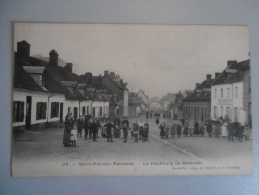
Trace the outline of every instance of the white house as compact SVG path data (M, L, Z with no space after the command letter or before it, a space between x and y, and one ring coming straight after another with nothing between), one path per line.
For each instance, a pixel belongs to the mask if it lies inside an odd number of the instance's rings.
M211 119L216 120L220 118L230 119L232 122L239 122L243 124L247 123L247 117L243 102L244 96L243 97L244 91L244 84L243 73L242 69L249 65L248 60L237 63L232 61L228 62L228 67L223 70L220 74L213 82L211 85Z

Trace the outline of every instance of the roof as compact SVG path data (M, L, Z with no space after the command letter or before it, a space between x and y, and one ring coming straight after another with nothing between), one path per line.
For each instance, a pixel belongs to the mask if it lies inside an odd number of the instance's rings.
M47 91L42 87L37 84L32 77L30 77L28 73L26 73L24 69L22 67L20 63L16 63L20 61L18 58L19 58L16 54L15 57L14 64L15 62L14 68L13 85L16 88L26 89L31 90L45 92Z
M225 68L215 80L212 84L212 85L216 85L227 84L234 83L242 81L242 71L244 71L248 69L250 69L250 60L247 60L239 62L230 64L227 68Z
M212 82L216 79L206 79L198 86L192 91L186 91L188 95L182 100L183 102L192 101L210 101L211 97L211 93L210 90Z

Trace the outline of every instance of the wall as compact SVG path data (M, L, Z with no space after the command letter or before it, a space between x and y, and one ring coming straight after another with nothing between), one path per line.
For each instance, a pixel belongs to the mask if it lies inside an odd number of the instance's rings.
M235 121L235 116L234 112L236 107L238 111L238 121L240 121L240 113L242 112L243 108L243 82L240 82L231 84L216 85L212 86L211 91L211 117L214 121L220 117L224 117L223 118L228 114L226 109L230 109L230 113L229 118L231 121ZM221 89L223 89L223 99L221 96ZM237 98L235 88L237 87L238 89ZM228 87L229 89L229 96L228 93ZM218 110L216 111L215 111L215 107ZM222 107L223 109L223 114L222 111ZM216 93L215 91L216 88ZM215 112L216 112L216 116L215 113Z

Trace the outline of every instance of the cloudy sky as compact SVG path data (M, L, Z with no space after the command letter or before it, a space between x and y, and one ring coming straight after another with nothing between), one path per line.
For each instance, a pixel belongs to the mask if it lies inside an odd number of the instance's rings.
M91 72L95 75L103 74L104 70L114 71L122 77L124 81L128 83L128 89L135 92L142 88L150 97L156 96L160 97L168 92L174 93L186 89L194 89L195 83L201 82L206 78L206 74L212 74L214 78L215 72L221 72L226 66L228 60L234 60L241 61L249 58L249 29L245 26L176 25L133 25L111 24L56 24L40 23L36 24L30 23L16 23L14 27L14 49L16 52L16 43L25 39L31 46L30 55L40 55L48 57L50 50L54 49L59 53L59 57L66 62L70 62L74 64L73 71L78 74L83 74L86 72Z

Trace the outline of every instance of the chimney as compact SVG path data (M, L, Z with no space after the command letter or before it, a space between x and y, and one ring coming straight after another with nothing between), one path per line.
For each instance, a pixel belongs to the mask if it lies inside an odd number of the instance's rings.
M228 61L227 62L227 66L231 66L229 65L234 64L238 62L235 60L230 60Z
M215 74L215 78L217 78L220 74L221 73L217 72Z
M104 73L104 75L108 75L109 71L105 70Z
M200 85L200 83L196 83L196 87L197 89Z
M49 54L49 64L55 67L59 66L58 65L58 54L55 50L51 50Z
M207 80L211 80L212 75L211 74L207 74L206 76Z
M88 72L86 73L85 74L85 80L87 83L88 84L92 85L92 73Z
M17 43L17 54L21 57L27 60L29 60L30 52L30 44L23 40L23 41Z
M72 73L73 68L73 64L71 63L66 63L65 69L66 68L68 72Z

